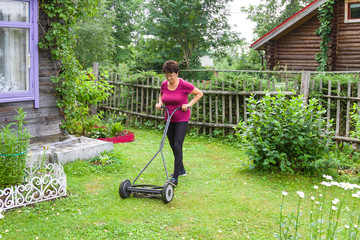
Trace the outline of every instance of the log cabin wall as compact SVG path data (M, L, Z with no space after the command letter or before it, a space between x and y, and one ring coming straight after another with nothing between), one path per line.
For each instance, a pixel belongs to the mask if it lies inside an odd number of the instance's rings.
M16 121L13 119L17 114L15 110L22 108L26 113L26 119L27 123L25 126L33 137L43 137L62 133L60 126L62 119L58 108L56 104L55 90L50 81L51 76L55 73L55 66L50 53L49 49L39 49L39 108L34 108L34 101L29 101L6 103L0 103L0 127ZM46 18L43 13L39 13L39 38L41 38L43 33L42 29L47 27L47 23Z
M360 71L360 22L350 23L344 23L345 11L345 7L343 0L337 3L338 12L337 29L337 58L335 70L338 71Z
M337 40L338 32L338 12L339 10L338 5L340 4L336 3L335 3L333 7L334 9L333 18L331 24L332 31L331 32L330 39L330 43L328 44L329 48L328 57L330 58L328 59L329 69L331 71L336 71L337 61L337 46L338 38Z
M276 47L276 41L274 40L270 40L267 44L266 48L265 49L266 65L267 69L274 69L275 65L276 65L276 61L275 57L276 55L275 51Z
M293 30L281 38L276 41L275 56L276 66L278 66L282 69L292 70L297 71L301 70L316 71L319 64L315 59L316 52L319 52L321 38L315 34L316 29L320 26L316 15L303 24Z
M312 71L316 71L319 64L315 59L316 54L320 51L320 44L321 38L315 33L319 26L317 15L310 19L284 36L276 40L275 46L271 45L272 40L267 43L265 52L267 68L273 70L274 66L289 70L299 71L303 70ZM332 30L331 38L328 64L329 62L331 71L360 71L360 23L344 23L345 11L345 5L344 0L338 0L334 6L334 17L332 21Z

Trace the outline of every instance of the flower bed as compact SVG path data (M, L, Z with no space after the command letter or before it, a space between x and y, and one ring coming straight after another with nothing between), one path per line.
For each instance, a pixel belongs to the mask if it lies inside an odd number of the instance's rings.
M25 185L17 185L9 187L4 189L0 189L0 212L13 208L24 206L35 203L39 202L53 199L67 195L66 190L67 183L65 174L62 166L55 163L51 163L44 166L31 166L25 170L26 174L25 181Z
M121 143L134 141L135 137L134 138L134 133L129 131L123 131L123 134L119 136L104 138L99 138L99 140L108 141L106 142Z

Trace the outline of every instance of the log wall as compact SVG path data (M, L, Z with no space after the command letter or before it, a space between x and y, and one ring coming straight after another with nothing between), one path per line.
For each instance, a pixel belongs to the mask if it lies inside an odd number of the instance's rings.
M299 71L303 70L310 71L316 71L319 64L315 59L316 54L320 51L320 44L321 38L316 35L316 31L319 27L319 22L316 15L298 27L294 29L281 38L275 40L271 40L267 43L265 53L266 64L268 69L273 70L274 66L283 69L295 71ZM331 71L360 71L360 23L344 23L344 18L345 4L343 0L338 0L334 6L334 17L332 21L332 28L331 41L329 44L330 49L328 53L329 57L328 61Z
M275 65L279 66L283 69L286 69L295 71L300 70L304 70L315 71L319 65L315 58L316 53L319 52L321 38L315 34L315 30L319 27L319 23L316 16L315 16L283 37L276 41L275 56Z
M338 22L337 20L338 25L337 30L338 28L337 40L338 38L337 45L337 58L336 71L356 71L360 70L360 22L354 23L344 23L344 1L339 1L338 4Z

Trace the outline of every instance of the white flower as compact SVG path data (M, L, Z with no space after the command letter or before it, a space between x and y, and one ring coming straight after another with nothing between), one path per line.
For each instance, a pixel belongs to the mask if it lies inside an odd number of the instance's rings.
M315 200L315 197L313 196L311 196L311 200Z
M355 184L347 183L342 182L341 184L340 182L340 187L346 189L344 190L352 189L350 190L354 189L355 186L353 185Z
M333 206L332 205L332 210L337 210L337 207Z
M357 229L358 227L358 225L354 225L354 228Z
M317 190L319 187L315 185L314 188L315 189Z
M288 194L287 191L282 191L282 195L285 196L289 195Z
M322 181L321 184L328 187L332 186L330 182L328 182Z
M295 192L298 194L300 198L304 198L305 196L304 197L304 192L300 191Z
M335 205L340 201L338 198L336 198L331 202Z
M332 176L326 175L324 173L323 177L328 180L333 180Z
M323 195L321 194L318 195L321 197L323 197Z
M345 228L348 229L350 228L350 226L345 224Z
M330 183L333 187L334 186L340 187L340 184L339 183L335 181L331 181Z
M360 195L358 191L356 194L352 194L353 197L356 198L360 198Z
M316 205L320 204L317 200L315 203Z

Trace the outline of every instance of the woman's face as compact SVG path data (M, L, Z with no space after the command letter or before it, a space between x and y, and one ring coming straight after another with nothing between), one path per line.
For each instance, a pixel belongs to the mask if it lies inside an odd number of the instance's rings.
M165 78L169 81L171 82L177 80L178 73L165 73Z

